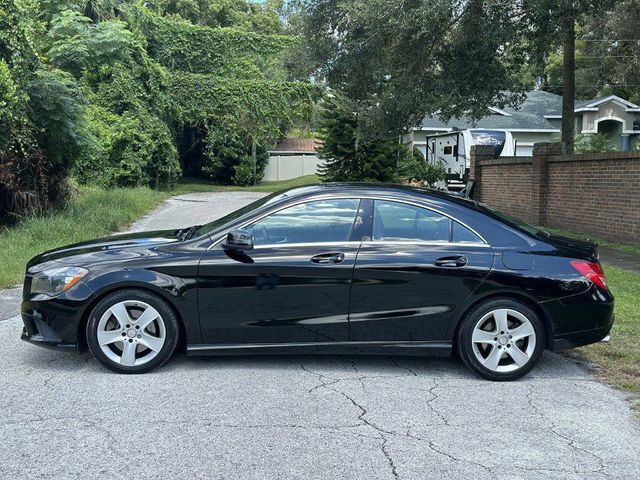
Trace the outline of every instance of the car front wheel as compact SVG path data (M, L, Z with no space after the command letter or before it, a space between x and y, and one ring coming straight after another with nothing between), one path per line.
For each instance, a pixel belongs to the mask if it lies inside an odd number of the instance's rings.
M110 369L119 373L143 373L161 366L169 359L176 347L179 332L176 315L163 299L146 291L129 289L115 292L108 295L97 304L90 315L86 332L89 349L100 363Z
M470 369L487 379L501 381L515 380L527 374L538 362L544 350L544 326L534 311L525 304L515 300L505 298L490 300L479 305L465 316L458 332L457 342L459 355Z

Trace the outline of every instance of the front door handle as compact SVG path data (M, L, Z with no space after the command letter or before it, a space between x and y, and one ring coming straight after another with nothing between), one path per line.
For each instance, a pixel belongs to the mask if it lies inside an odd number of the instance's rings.
M332 252L330 253L325 253L316 255L311 258L311 262L318 264L338 264L343 262L345 258L344 253L338 252Z
M434 261L435 265L440 267L455 268L463 267L467 265L468 261L467 257L460 255L456 256L441 257Z

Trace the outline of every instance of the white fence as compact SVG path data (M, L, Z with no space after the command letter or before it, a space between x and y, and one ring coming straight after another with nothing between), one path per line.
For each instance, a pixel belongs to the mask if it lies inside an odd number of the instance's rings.
M281 153L277 152L270 152L270 156L269 161L265 169L263 181L281 181L300 177L317 173L318 167L325 163L312 153L294 152Z

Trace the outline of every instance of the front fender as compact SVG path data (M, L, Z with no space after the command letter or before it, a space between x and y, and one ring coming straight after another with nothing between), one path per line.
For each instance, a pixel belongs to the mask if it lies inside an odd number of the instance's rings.
M189 343L199 343L201 338L197 302L196 278L177 277L158 270L146 269L129 269L106 272L92 275L86 282L92 293L91 298L88 299L83 318L85 322L95 305L108 294L118 290L127 289L142 289L156 294L167 302L171 306L183 325Z

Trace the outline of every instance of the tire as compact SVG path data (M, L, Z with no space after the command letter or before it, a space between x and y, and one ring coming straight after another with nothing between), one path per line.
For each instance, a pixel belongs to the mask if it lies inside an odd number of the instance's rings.
M463 318L457 336L457 347L459 355L467 367L484 378L495 381L511 381L522 377L533 369L542 355L545 343L544 325L536 313L524 303L508 298L490 299L478 305Z
M98 303L90 314L86 329L87 344L94 357L103 365L112 371L129 374L144 373L161 366L169 360L177 345L179 334L178 319L169 305L162 299L156 295L143 290L127 289L110 293Z

